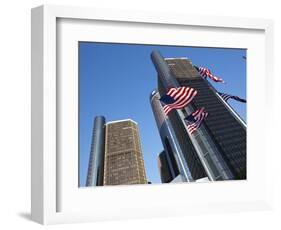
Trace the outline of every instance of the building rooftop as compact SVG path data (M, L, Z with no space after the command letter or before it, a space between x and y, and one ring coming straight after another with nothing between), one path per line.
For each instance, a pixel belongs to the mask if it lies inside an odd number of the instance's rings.
M176 57L172 58L164 58L164 60L178 60L176 59L188 60L188 58L186 57Z
M138 123L131 119L121 119L123 120L118 120L106 122L106 126L107 124L111 124L121 122L130 121L136 124L137 126L138 124Z

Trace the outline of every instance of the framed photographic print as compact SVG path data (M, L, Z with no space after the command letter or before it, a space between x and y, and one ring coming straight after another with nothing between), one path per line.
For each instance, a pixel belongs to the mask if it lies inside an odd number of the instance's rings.
M272 180L270 167L271 157L270 135L272 127L260 124L268 114L259 112L273 109L272 88L274 82L272 62L273 55L272 26L271 20L218 17L197 17L185 15L154 14L137 12L103 11L96 9L58 6L43 6L32 9L32 219L43 224L102 220L180 215L196 213L255 210L267 209L271 207Z

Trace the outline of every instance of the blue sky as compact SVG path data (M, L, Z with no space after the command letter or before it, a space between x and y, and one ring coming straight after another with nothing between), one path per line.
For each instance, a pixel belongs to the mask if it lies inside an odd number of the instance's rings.
M163 148L149 101L149 96L153 89L157 88L157 74L151 61L150 54L153 50L158 50L165 57L186 57L190 59L194 65L208 67L215 75L224 79L226 84L210 82L218 91L236 95L246 99L246 60L242 58L246 55L246 50L242 49L209 48L191 47L168 46L148 45L122 44L83 42L79 42L79 103L80 107L79 116L79 139L80 143L79 147L80 161L80 186L85 186L91 142L93 120L95 116L100 115L105 116L107 121L117 120L130 118L136 121L139 127L143 154L147 177L152 183L160 183L160 178L157 165L157 156ZM228 102L242 118L246 121L246 104L231 100Z

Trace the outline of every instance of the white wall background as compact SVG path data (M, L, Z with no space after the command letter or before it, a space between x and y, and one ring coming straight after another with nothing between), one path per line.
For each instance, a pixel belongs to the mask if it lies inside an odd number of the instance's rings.
M280 81L278 69L281 58L279 53L281 37L281 16L278 1L268 0L256 1L234 0L230 1L220 0L203 1L175 0L170 1L158 0L140 0L136 1L114 0L109 1L87 0L51 0L47 1L25 0L7 0L1 2L0 11L0 27L1 31L0 38L0 101L1 105L0 120L0 182L1 186L0 193L0 229L37 229L42 226L30 221L30 121L30 9L41 4L52 4L89 6L94 7L134 10L167 12L206 15L253 17L272 18L275 22L275 70L277 91L276 96L280 98ZM276 151L274 168L276 177L275 192L275 211L265 212L244 213L213 215L192 216L162 219L136 220L53 226L45 227L55 229L75 229L79 228L90 229L142 229L146 228L169 229L181 228L188 229L277 229L281 227L280 219L281 213L281 198L280 174L281 151ZM280 107L276 111L281 118Z

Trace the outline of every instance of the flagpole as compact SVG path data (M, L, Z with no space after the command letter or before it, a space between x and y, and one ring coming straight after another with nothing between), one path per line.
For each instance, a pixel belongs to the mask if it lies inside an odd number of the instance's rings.
M216 94L223 103L228 109L228 110L232 112L237 121L240 122L245 130L247 129L247 126L245 122L235 110L224 100L223 99L216 90Z

